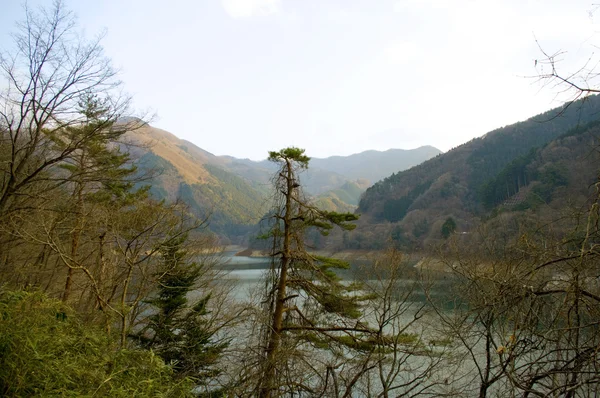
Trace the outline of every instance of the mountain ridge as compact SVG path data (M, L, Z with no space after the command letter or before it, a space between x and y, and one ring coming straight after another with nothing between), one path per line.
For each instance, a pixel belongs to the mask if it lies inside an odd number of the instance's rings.
M341 156L337 155L324 158L311 158L311 166L343 174L351 180L362 178L368 179L372 184L388 176L393 173L409 168L422 162L424 158L431 158L444 152L430 145L426 145L411 149L391 148L384 151L372 150L367 150L347 156ZM376 159L379 163L370 169L365 170L365 163L375 161Z
M480 219L491 211L484 206L483 196L486 185L503 173L508 173L505 169L516 159L545 147L570 131L585 128L587 124L600 118L600 97L590 96L571 105L557 108L532 117L527 120L493 130L481 137L473 139L445 153L402 172L393 174L367 189L361 199L357 211L362 214L358 229L365 231L360 239L365 247L375 245L376 235L387 237L408 247L421 247L428 242L439 242L441 225L449 218L453 219L460 230L468 231L480 224ZM505 199L499 193L498 200Z
M131 151L140 161L140 174L152 170L160 172L150 181L152 187L149 192L158 199L173 200L182 199L201 217L211 217L211 228L217 233L228 236L236 243L270 210L264 207L271 190L271 178L277 166L266 160L257 162L247 159L238 159L229 155L217 156L201 148L189 140L180 139L171 132L145 124L127 133L126 137L132 144ZM315 197L315 201L334 211L353 211L358 203L360 195L370 184L364 177L356 178L358 172L348 176L318 167L311 167L305 172L301 173L300 178L309 195ZM415 154L409 150L390 149L387 154L410 154L408 162L418 162L437 150L426 149L423 154ZM388 159L386 165L395 169L402 166L404 159L396 162ZM353 164L355 169L360 169L360 162L356 156L346 161ZM381 151L369 151L371 158ZM344 157L337 157L336 162L344 161ZM324 163L327 167L327 159L321 159ZM378 164L376 160L370 162Z

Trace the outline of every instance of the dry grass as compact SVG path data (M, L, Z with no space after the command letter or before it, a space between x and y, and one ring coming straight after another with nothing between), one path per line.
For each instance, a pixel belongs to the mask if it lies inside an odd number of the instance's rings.
M182 147L191 145L178 138L169 132L149 126L145 126L130 133L132 139L144 145L149 145L154 153L170 162L177 170L186 183L191 184L205 184L210 182L214 182L213 178L204 166L208 159L201 157L199 151L190 151L191 153L186 152Z

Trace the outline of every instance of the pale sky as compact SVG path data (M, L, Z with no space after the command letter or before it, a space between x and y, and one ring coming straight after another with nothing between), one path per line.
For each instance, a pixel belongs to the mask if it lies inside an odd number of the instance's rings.
M556 88L543 88L536 80L535 60L543 58L534 39L549 53L565 50L560 66L567 73L584 64L597 48L600 13L590 0L550 1L505 0L499 1L435 0L66 0L66 5L76 13L81 27L90 38L105 28L104 50L120 70L126 91L133 95L135 107L141 110L149 109L157 114L154 124L215 154L263 160L269 151L292 145L305 148L309 156L348 155L369 149L410 148L431 144L445 151L498 127L519 121L562 104ZM5 48L16 22L24 17L21 0L3 0L0 15L0 48ZM28 5L51 4L50 0L29 0Z

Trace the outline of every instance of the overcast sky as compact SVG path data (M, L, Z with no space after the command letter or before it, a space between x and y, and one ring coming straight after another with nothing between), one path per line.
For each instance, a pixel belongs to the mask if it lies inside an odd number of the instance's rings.
M536 80L535 60L542 58L535 37L547 52L567 51L560 66L567 72L584 63L600 43L597 33L600 11L593 15L592 1L549 1L505 0L499 1L431 0L156 0L66 0L66 5L75 12L87 37L106 29L107 35L103 42L106 53L122 71L121 77L138 110L150 109L158 115L153 124L220 156L226 154L242 158L264 159L269 151L292 145L306 148L309 156L347 155L369 149L410 148L431 144L445 151L493 129L525 119L562 103L556 89L542 87ZM3 0L0 16L0 48L4 48L17 21L23 18L21 0ZM48 0L30 0L29 6L52 3Z

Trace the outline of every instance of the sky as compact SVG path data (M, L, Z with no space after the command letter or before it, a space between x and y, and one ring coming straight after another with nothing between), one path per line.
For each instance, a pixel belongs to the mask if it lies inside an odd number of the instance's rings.
M557 106L569 98L557 87L545 85L536 78L542 71L540 47L550 55L562 51L558 70L568 75L589 62L596 62L600 13L590 1L466 0L169 0L66 0L64 4L77 15L82 37L93 37L104 31L103 50L119 70L126 91L131 94L137 111L156 115L151 124L187 140L212 153L259 160L267 157L267 152L289 146L303 147L311 157L354 154L365 150L409 149L428 144L446 151L494 129L520 121ZM18 0L4 0L0 17L0 51L8 48L17 21L23 20L23 3ZM29 0L28 7L50 6L51 0Z

